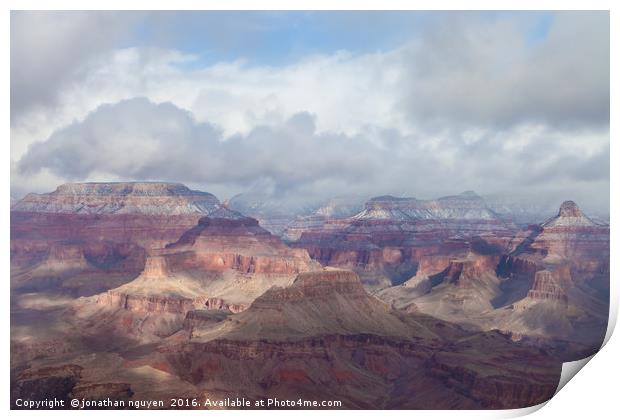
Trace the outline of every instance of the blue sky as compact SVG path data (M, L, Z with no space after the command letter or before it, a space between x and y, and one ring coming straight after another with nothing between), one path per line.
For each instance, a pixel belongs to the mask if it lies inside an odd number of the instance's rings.
M200 57L199 65L242 59L257 65L281 65L292 62L311 54L330 53L343 50L353 53L359 53L390 50L414 40L429 27L452 16L491 21L507 19L521 21L523 39L532 43L543 41L553 23L553 12L448 12L400 11L330 11L246 12L210 11L206 12L150 12L139 19L132 37L121 41L118 46L144 46L171 47Z

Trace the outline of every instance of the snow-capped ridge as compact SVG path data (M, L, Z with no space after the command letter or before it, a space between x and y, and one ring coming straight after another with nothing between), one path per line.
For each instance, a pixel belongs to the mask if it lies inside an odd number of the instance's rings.
M467 191L458 195L442 197L434 200L422 200L411 197L396 197L388 195L372 198L367 202L364 210L353 217L355 219L375 219L414 220L418 219L427 220L457 219L480 220L496 220L497 216L486 204L482 198L472 191Z

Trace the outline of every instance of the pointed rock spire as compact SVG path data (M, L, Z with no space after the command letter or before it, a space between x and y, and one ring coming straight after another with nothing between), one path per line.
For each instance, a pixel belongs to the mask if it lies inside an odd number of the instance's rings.
M563 202L561 205L557 216L553 217L543 224L543 228L556 227L560 226L564 227L591 226L597 225L583 213L575 202L569 200Z

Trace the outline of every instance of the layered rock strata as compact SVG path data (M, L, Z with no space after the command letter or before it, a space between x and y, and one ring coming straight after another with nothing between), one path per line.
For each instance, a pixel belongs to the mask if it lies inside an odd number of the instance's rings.
M364 210L351 218L330 220L316 228L312 227L300 233L293 246L307 249L311 256L322 264L355 270L370 289L379 289L402 283L415 274L422 257L433 255L448 255L454 252L465 253L470 246L469 241L477 237L493 238L492 246L504 251L508 247L515 229L499 219L485 205L483 199L470 192L459 195L432 200L418 200L414 198L400 198L389 196L377 197L367 202Z
M199 219L207 215L220 218L238 218L242 216L223 207L213 194L192 190L180 184L148 182L122 183L90 183L61 185L53 192L45 194L30 194L20 201L14 204L11 210L11 267L15 275L14 289L25 290L41 290L86 295L115 287L136 277L144 267L145 254L178 240L181 235L196 224ZM83 263L78 267L66 256L54 254L60 252L67 253L69 249ZM98 271L115 280L111 281L86 281ZM81 279L75 280L77 274ZM94 276L99 279L104 276Z

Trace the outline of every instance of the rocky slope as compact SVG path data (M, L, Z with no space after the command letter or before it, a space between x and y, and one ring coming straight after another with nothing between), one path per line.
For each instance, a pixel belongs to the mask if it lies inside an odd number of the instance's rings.
M116 287L133 279L143 270L146 254L144 248L131 243L117 243L110 241L87 242L83 241L42 241L11 241L11 291L16 294L39 292L63 293L73 296L83 296L92 295Z
M500 294L500 281L496 275L496 267L499 261L499 256L493 255L478 255L474 253L470 253L464 257L432 257L437 264L430 270L426 269L399 287L389 288L378 292L377 296L404 310L414 312L418 311L445 319L467 323L467 320L493 308L492 300Z
M224 219L205 217L193 228L184 233L178 241L149 256L143 273L132 281L89 300L84 300L78 305L80 314L85 319L101 319L103 311L114 315L108 315L125 325L129 334L147 339L157 336L169 335L181 328L188 311L200 309L225 309L236 313L248 307L253 300L274 285L283 286L291 283L297 274L320 267L318 263L311 260L305 250L290 249L277 238L259 226L256 220L248 218Z
M255 300L246 311L236 314L205 310L188 312L185 329L157 343L144 345L122 339L113 329L105 331L103 324L90 331L79 328L67 329L75 343L62 359L49 356L39 357L28 364L14 367L12 375L12 394L14 398L55 396L61 399L82 398L133 400L178 397L218 399L233 395L254 400L270 398L341 401L343 408L426 408L430 409L513 408L534 405L551 397L559 379L561 364L547 353L514 343L502 334L473 332L423 315L406 315L393 310L367 293L354 272L328 269L300 274L290 286L272 288ZM156 262L152 267L152 274L166 269Z
M558 379L559 365L538 351L517 345L498 333L469 333L458 328L423 316L404 316L367 294L355 273L339 270L325 271L300 274L291 286L269 290L254 302L247 311L230 317L219 325L194 329L190 341L161 346L156 361L150 357L142 359L142 363L158 364L180 376L207 394L234 392L252 400L264 398L299 399L336 399L343 402L343 408L505 408L531 405L551 397Z
M327 334L353 334L360 333L399 337L410 337L417 330L417 335L432 338L436 336L423 327L403 322L396 313L391 313L386 304L368 294L364 289L357 275L353 272L328 268L324 271L300 273L289 287L271 288L252 302L250 309L236 317L236 327L226 334L226 338L251 339L259 337L265 339L281 339L294 340L304 337ZM194 338L199 339L203 334L196 333Z
M534 282L531 289L528 292L527 298L538 300L549 300L567 303L568 301L567 291L571 286L571 277L569 267L564 267L553 272L548 270L536 271Z

